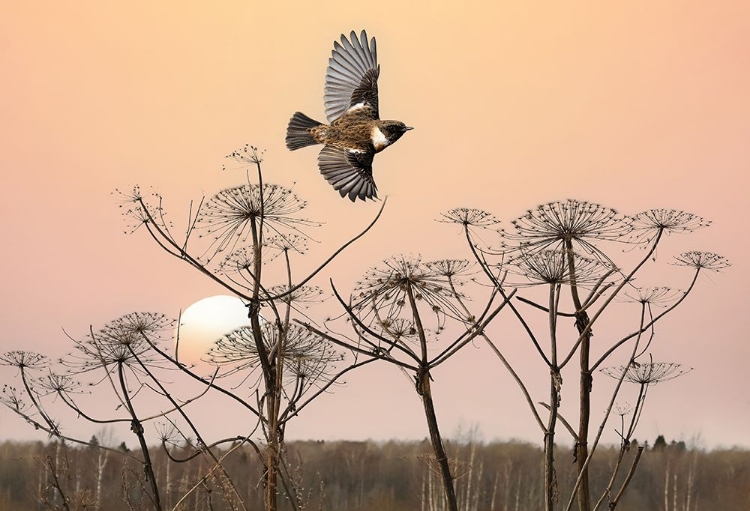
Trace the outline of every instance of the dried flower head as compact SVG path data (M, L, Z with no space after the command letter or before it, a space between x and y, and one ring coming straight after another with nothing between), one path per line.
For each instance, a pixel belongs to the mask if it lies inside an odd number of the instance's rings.
M253 246L245 246L237 249L225 257L224 261L219 265L219 270L225 273L252 272L254 267L255 254L255 250Z
M658 231L685 233L709 226L711 222L693 214L682 211L670 209L652 209L633 216L633 227L638 235L648 235Z
M659 306L664 307L673 303L678 299L683 296L684 292L666 287L650 287L645 288L632 288L624 292L625 300L638 303L645 305Z
M306 207L307 203L299 198L291 189L273 184L264 184L262 188L256 185L242 185L223 190L209 199L198 216L197 225L213 239L206 253L213 251L217 253L234 249L237 244L246 241L254 229L259 228L259 222L262 218L266 227L278 234L290 229L302 234L299 227L320 225L308 220L294 216Z
M286 234L282 235L276 235L271 237L263 244L270 249L271 255L265 262L269 262L281 254L285 254L292 252L302 255L306 253L308 249L307 244L307 238L296 234ZM267 255L268 251L265 252Z
M434 261L426 262L425 266L436 274L448 278L453 278L459 276L466 276L470 274L473 266L473 264L467 260L457 259L444 259Z
M37 380L38 387L48 394L63 394L80 393L80 383L69 376L50 372L50 373L42 377Z
M507 267L509 273L520 275L528 279L527 285L546 284L558 284L584 286L596 283L605 275L614 273L615 268L601 260L589 258L564 249L533 251L522 249L517 256L509 260ZM574 273L571 273L571 258L573 263Z
M411 321L399 318L386 318L377 323L381 330L381 334L390 338L397 342L406 341L417 341L417 331L413 321Z
M252 164L257 165L263 161L264 150L260 151L257 147L247 144L246 144L240 149L236 150L225 156L225 158L234 160L243 165L248 165ZM225 165L222 170L227 170Z
M457 296L444 275L440 266L423 264L420 257L411 258L401 255L385 260L382 266L373 268L366 273L364 278L355 285L354 295L356 300L355 308L374 312L380 322L385 318L396 318L409 300L410 292L416 301L427 304L435 313L457 317L462 316L454 302ZM464 297L459 293L458 297Z
M441 218L437 221L444 223L454 223L462 225L483 228L493 228L501 222L492 214L479 209L462 207L453 209L441 214Z
M149 224L157 227L169 236L169 229L173 226L167 219L167 214L163 207L163 197L157 192L153 191L146 195L141 190L139 186L135 185L132 190L126 192L116 189L114 193L120 196L119 206L123 211L123 215L129 223L125 233L130 234L138 230L141 226Z
M15 367L21 370L31 369L36 370L45 368L48 366L49 362L47 357L41 354L29 351L13 350L0 355L0 365L3 365Z
M17 413L24 414L28 414L33 408L31 403L23 400L20 393L17 388L5 384L0 395L0 403L1 403Z
M551 249L556 250L578 246L586 253L600 257L601 253L592 242L606 240L613 241L622 240L631 230L630 221L613 209L593 203L568 199L563 202L553 202L541 205L512 222L513 231L505 233L507 239L518 242L524 250L540 250Z
M693 368L684 368L680 363L660 362L655 363L651 362L642 364L634 363L626 367L623 366L615 367L602 368L601 371L611 377L616 379L620 379L625 371L624 379L629 382L646 386L658 384L658 383L671 380L690 372Z
M298 325L290 325L283 336L275 323L264 321L261 326L263 345L267 353L274 353L279 349L284 362L286 379L304 378L311 385L324 380L332 369L335 362L341 360L341 355L334 350L332 345L307 329ZM212 364L222 366L232 366L223 376L247 371L251 372L260 366L258 347L251 327L242 327L222 336L208 352L205 361Z
M284 303L292 303L298 305L305 305L312 303L317 303L325 299L325 293L319 286L301 286L294 288L288 293L289 287L286 285L277 285L268 290L271 297L280 297L279 300Z
M676 261L675 265L692 267L698 270L707 270L717 272L727 268L731 266L731 263L724 257L711 252L689 251L675 257Z
M70 357L64 363L72 368L83 372L102 367L106 368L112 365L137 365L136 358L145 364L151 363L157 359L152 352L150 344L158 344L166 338L171 338L176 323L162 314L145 312L135 312L127 314L108 323L101 329L80 341L75 341L76 355Z

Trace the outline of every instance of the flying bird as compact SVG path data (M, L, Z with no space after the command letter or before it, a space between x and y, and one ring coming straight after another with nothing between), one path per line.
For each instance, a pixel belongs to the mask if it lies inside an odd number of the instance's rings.
M298 111L292 117L287 128L286 145L289 151L320 143L324 145L318 157L318 164L321 174L343 197L347 196L353 202L358 198L362 200L377 198L377 188L372 173L373 156L395 142L407 131L413 129L402 122L393 120L380 120L379 114L377 82L380 70L377 60L376 38L369 39L364 29L358 37L353 30L349 37L341 35L341 43L335 41L326 74L324 97L326 115L329 125L319 122Z

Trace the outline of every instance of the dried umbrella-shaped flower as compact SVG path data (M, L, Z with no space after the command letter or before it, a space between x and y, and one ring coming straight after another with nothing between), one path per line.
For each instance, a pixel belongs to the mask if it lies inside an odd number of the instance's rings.
M584 287L601 281L602 277L614 273L616 269L609 264L597 259L588 258L563 249L551 250L530 251L522 249L519 255L509 260L506 267L509 273L525 277L529 281L525 283L519 283L515 285L556 284L568 285L573 284ZM572 253L573 265L575 269L575 277L571 277L569 257Z
M79 389L81 385L79 381L73 380L70 376L54 373L50 373L37 379L38 387L43 390L48 394L62 394L83 393Z
M444 223L454 223L462 225L482 228L486 229L494 227L501 222L495 216L488 212L478 209L461 207L449 210L445 213L441 213L442 218L437 221Z
M707 270L717 272L727 268L731 266L731 264L727 259L720 255L710 252L690 251L674 257L676 261L674 264L681 266L685 266L692 267L698 270Z
M626 367L625 366L602 368L601 371L606 375L619 380L623 375L623 371L625 371L624 379L629 382L645 386L658 384L658 383L671 380L690 372L693 368L683 368L682 364L666 362L650 363L634 363Z
M261 151L257 147L247 144L240 149L234 151L228 155L225 156L226 159L232 159L243 165L251 165L249 164L259 165L263 160L263 155L265 151ZM222 170L227 170L225 165Z
M0 365L15 367L21 370L31 369L36 370L43 369L49 366L49 361L47 357L41 354L29 351L13 350L0 355Z
M146 197L142 192L139 186L136 184L130 192L124 192L116 188L115 193L122 197L119 207L124 210L123 215L132 222L129 227L125 232L130 235L142 226L148 224L156 225L161 230L169 236L169 230L172 226L166 219L166 213L163 207L163 198L158 192L152 192Z
M427 304L435 314L443 314L458 318L463 317L455 303L456 293L452 290L444 271L448 266L435 263L423 264L420 257L411 258L401 255L385 260L382 267L375 267L368 271L363 279L355 285L354 294L357 301L353 308L365 311L374 312L378 322L397 317L409 300L409 292L417 300ZM468 262L463 268L468 268ZM455 272L451 278L455 278Z
M634 302L646 305L665 307L673 303L678 299L683 296L684 292L666 287L652 287L648 288L632 288L624 292L625 301Z
M269 353L281 348L285 367L285 377L295 379L304 377L306 386L326 382L331 371L335 369L334 364L343 357L333 349L332 345L305 328L297 325L290 325L283 338L274 322L262 322L263 345ZM221 376L226 376L247 371L251 373L260 366L258 348L251 327L242 327L222 336L208 352L204 360L212 365L232 367Z
M306 207L306 203L289 189L275 184L263 184L262 191L260 186L247 184L223 190L208 200L199 214L197 223L212 240L206 252L214 254L234 249L237 244L247 241L253 230L259 228L259 221L263 218L264 225L276 234L282 234L282 231L290 229L304 235L299 229L306 226L316 226L320 224L294 216ZM258 239L259 244L263 239Z
M670 232L685 233L709 226L711 222L693 214L683 211L668 209L653 209L634 215L632 225L637 237L645 237L649 238L658 232Z
M160 359L151 349L151 343L157 344L163 341L166 333L171 338L175 325L175 321L168 318L163 314L134 312L123 316L108 323L100 330L82 340L74 340L77 353L66 359L62 362L76 372L85 372L101 368L111 370L111 366L123 364L135 369L139 364L136 358L145 364L151 364Z
M401 342L406 341L413 342L417 342L417 331L413 321L397 318L394 319L386 318L378 324L381 330L381 334L386 335L391 338L396 342Z
M503 232L497 227L501 221L490 213L479 209L462 207L453 209L441 214L441 218L436 221L443 223L452 223L461 225L465 235L470 238L470 244L483 252L495 252L499 250L495 248L491 248L491 242L482 239L477 230L492 230L494 235L498 232Z
M300 306L304 306L311 303L318 303L326 298L323 290L317 286L305 286L293 287L290 293L288 285L277 285L268 290L271 297L280 297L279 300L284 303L291 303Z
M271 250L273 254L271 258L266 261L267 262L282 254L286 254L292 252L302 255L307 252L307 237L304 237L297 234L286 234L282 235L276 235L269 238L269 239L263 244Z
M538 206L512 222L513 231L505 233L506 239L517 242L524 250L535 250L574 248L576 244L585 252L600 258L604 256L592 242L604 240L613 241L622 241L631 230L630 220L613 209L593 203L568 199L564 202L553 202Z

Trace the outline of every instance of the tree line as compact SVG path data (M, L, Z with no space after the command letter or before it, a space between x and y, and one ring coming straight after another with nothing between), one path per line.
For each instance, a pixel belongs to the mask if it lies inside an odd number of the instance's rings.
M300 509L338 511L405 511L443 509L439 472L427 461L432 451L428 440L417 442L298 441L286 443L285 461L299 492L297 505ZM143 500L145 490L139 486L138 466L117 457L102 456L101 449L54 442L0 443L0 511L26 511L63 508L61 493L71 509L129 510ZM750 508L750 451L734 449L709 451L687 447L681 442L665 443L662 439L644 450L638 470L618 508L627 511L698 511L703 510L744 511ZM543 507L542 477L543 451L536 445L518 442L483 442L469 437L446 442L456 476L456 494L459 508L468 511L532 511ZM204 511L232 509L219 495L223 492L219 478L205 478L207 463L199 458L176 464L169 459L188 456L192 449L151 447L155 474L163 491L164 506L180 510ZM249 507L257 510L263 506L263 467L249 446L233 450L222 462ZM606 446L591 467L592 487L606 484L610 470L620 456L618 446ZM556 456L568 461L558 473L561 485L568 488L576 479L572 448L556 447ZM279 510L296 509L285 499L280 500ZM182 503L178 501L193 487L198 487ZM123 442L118 448L127 449Z

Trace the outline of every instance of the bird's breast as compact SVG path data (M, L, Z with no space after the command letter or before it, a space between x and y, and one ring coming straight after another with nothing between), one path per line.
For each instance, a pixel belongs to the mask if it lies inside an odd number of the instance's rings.
M371 133L371 139L376 152L379 152L386 148L390 143L386 136L381 131L378 126L373 126Z

